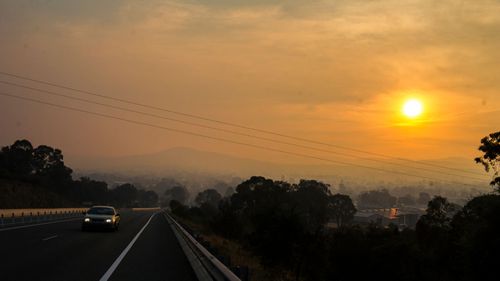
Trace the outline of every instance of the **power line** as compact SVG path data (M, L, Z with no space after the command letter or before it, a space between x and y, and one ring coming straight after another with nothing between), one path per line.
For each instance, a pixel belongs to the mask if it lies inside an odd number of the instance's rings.
M439 179L431 177L412 174L396 171L392 171L380 168L372 167L358 164L335 160L314 156L278 149L227 139L198 133L174 128L167 127L135 120L125 118L87 110L53 103L39 100L22 96L19 96L3 92L0 92L1 96L9 97L21 100L29 101L54 107L79 112L111 119L118 120L134 124L156 128L175 132L224 142L270 151L306 158L314 159L332 163L368 169L388 173L401 175L429 180L446 182L474 187L474 185L465 183Z
M189 125L223 132L252 138L296 147L343 156L380 163L404 167L427 172L436 173L452 176L461 177L477 180L482 180L482 179L474 177L443 172L420 167L408 166L408 165L392 163L385 160L376 159L363 157L346 153L338 152L330 150L304 145L283 141L275 139L258 136L217 127L210 126L198 123L167 117L142 111L135 110L118 106L77 97L43 89L28 86L6 81L0 80L1 83L42 93L50 95L69 99L102 106L143 115L180 123Z
M358 153L362 153L371 155L419 165L428 166L444 169L453 170L476 175L483 175L478 173L456 168L448 167L436 164L390 156L390 155L362 150L334 144L322 142L304 138L284 134L262 129L257 128L234 123L205 117L198 115L186 113L169 109L146 104L136 102L124 99L114 97L71 87L51 82L36 79L6 72L0 71L0 74L46 85L59 88L81 93L102 98L129 104L142 107L166 112L187 117L211 122L233 127L277 136L294 140L332 147L339 149L346 150Z

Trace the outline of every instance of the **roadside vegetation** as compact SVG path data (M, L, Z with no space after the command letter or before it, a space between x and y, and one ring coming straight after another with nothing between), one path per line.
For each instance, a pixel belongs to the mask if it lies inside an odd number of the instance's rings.
M27 140L19 140L10 146L1 147L0 156L0 209L10 208L43 207L73 207L86 205L111 204L117 207L156 207L158 203L158 195L153 191L148 191L140 189L131 184L126 183L111 189L106 182L97 181L84 177L77 180L72 179L72 169L65 165L62 151L46 145L35 147Z
M496 265L500 259L500 131L482 139L479 149L482 155L474 160L494 175L491 181L492 192L471 198L463 207L449 202L447 198L421 193L418 198L407 196L396 198L383 189L361 193L357 199L358 207L376 207L389 208L398 202L404 204L427 203L426 213L418 221L415 229L399 229L395 224L384 227L378 224L363 226L353 224L356 207L349 195L338 193L333 194L329 185L315 180L301 180L298 184L255 176L243 181L234 189L222 195L215 189L207 189L195 195L193 206L188 206L190 195L183 185L176 185L166 190L161 203L169 207L172 213L190 228L203 234L201 237L235 265L246 265L250 267L252 280L280 280L284 281L315 280L362 280L388 278L399 280L498 280ZM10 146L2 147L0 154L0 208L81 206L87 202L94 204L111 204L119 207L156 206L159 198L155 192L142 190L131 184L123 184L111 189L106 183L88 178L72 179L72 170L64 164L62 151L43 145L34 148L28 140L19 140Z
M252 177L238 185L233 195L223 197L208 189L197 195L196 206L189 207L174 198L170 202L171 212L188 225L194 226L208 237L216 236L211 241L229 241L233 249L226 247L227 254L238 255L239 247L259 259L259 268L272 274L268 280L369 280L385 278L399 280L498 280L496 264L500 258L500 188L498 173L500 159L500 133L495 133L483 139L480 149L484 155L477 158L477 162L483 164L487 170L493 170L494 178L491 183L495 192L474 197L462 207L451 203L445 197L437 196L430 198L424 193L417 200L428 199L426 214L419 219L415 230L408 229L400 230L395 224L385 228L375 224L362 227L351 223L356 210L349 195L331 194L328 185L314 180L301 180L298 184L276 181L262 177ZM370 206L374 203L392 205L396 200L383 191L360 196L361 203ZM335 221L336 227L327 227L329 221Z

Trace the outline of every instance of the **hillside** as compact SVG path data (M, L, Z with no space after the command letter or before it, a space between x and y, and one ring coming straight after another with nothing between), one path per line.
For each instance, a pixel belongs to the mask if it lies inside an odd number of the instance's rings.
M0 209L21 208L36 208L55 207L53 206L62 207L75 205L61 197L61 196L35 184L28 183L15 180L0 179Z

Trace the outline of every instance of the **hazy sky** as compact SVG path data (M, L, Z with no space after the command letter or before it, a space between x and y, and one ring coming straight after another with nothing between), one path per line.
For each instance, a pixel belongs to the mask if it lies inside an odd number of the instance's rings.
M0 71L14 73L139 102L315 140L416 159L448 157L474 157L481 137L500 128L500 1L417 0L263 1L220 0L216 1L17 1L0 1ZM154 152L178 146L184 146L242 156L296 162L301 159L263 151L87 115L0 96L0 145L6 145L21 137L61 148L66 155L124 155ZM288 150L295 149L202 129L50 96L1 84L0 92L26 96L151 123ZM424 104L425 112L417 121L410 122L401 115L401 105L409 97L419 98ZM0 75L0 80L28 83ZM50 88L65 93L76 93Z

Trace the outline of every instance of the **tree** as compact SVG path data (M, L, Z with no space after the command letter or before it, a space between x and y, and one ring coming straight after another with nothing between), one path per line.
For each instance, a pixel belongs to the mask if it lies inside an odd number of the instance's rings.
M110 191L113 199L119 207L131 207L136 199L137 197L137 189L134 185L127 183L118 186Z
M294 231L298 232L289 243L296 244L296 250L292 252L292 261L295 280L301 280L301 276L304 271L314 272L313 268L317 265L324 256L318 254L318 249L322 243L325 226L330 217L329 204L329 198L331 194L329 185L315 180L300 180L299 185L294 185L291 194L292 212L295 216L291 216L288 223L293 222L286 231Z
M302 223L307 232L314 234L321 230L329 220L329 196L331 196L329 189L330 185L314 180L300 180L299 184L294 187L295 192L291 193L295 202L297 211L302 221Z
M329 207L331 215L337 224L338 227L342 227L348 223L352 221L357 210L356 209L351 199L348 195L338 194L334 194L336 195L329 196Z
M87 177L82 177L78 180L73 182L71 191L70 195L72 199L76 202L81 203L86 202L86 204L90 204L94 205L99 204L105 204L109 200L108 187L107 182L97 181L93 180Z
M272 180L263 177L253 176L236 187L236 192L231 197L231 202L234 209L249 213L253 213L255 211L261 211L276 207L276 203L282 199L278 195L284 193L289 186L283 188Z
M448 213L451 209L451 205L445 197L439 196L435 196L432 200L428 202L428 207L426 211L426 218L431 222L438 225L443 226L450 220Z
M452 212L455 212L455 208L453 204L450 204L446 198L440 196L436 196L428 202L428 207L425 214L417 221L416 230L417 237L421 245L428 248L434 248L439 249L447 242L449 230L451 229L450 222L451 222Z
M497 269L498 262L500 259L500 229L500 196L495 194L488 194L472 198L454 217L452 222L454 238L456 237L454 242L458 247L457 253L461 254L454 259L460 262L459 266L466 267L465 276L462 276L463 280L498 280Z
M137 193L137 199L138 207L154 207L158 206L158 203L159 197L157 193L151 190L147 190L140 189Z
M213 206L213 207L217 207L222 197L218 191L214 189L208 189L198 193L195 199L195 202L200 206L204 205L202 204L207 204Z
M164 191L164 202L165 202L167 206L171 200L175 200L181 203L182 204L186 204L188 200L190 195L188 190L187 189L187 188L182 185L176 185Z
M59 166L64 165L63 160L63 156L61 150L52 148L51 146L41 145L33 150L33 156L32 163L33 169L35 174L40 174L45 173L55 167Z
M31 143L27 140L17 140L9 147L3 147L2 151L5 156L4 162L6 166L6 170L13 175L19 177L23 177L30 176L33 171L32 167L33 153L33 147Z
M489 183L493 186L496 186L496 190L500 193L500 178L499 174L500 170L500 131L498 132L492 133L488 136L484 137L481 141L481 145L478 149L484 153L484 155L480 157L475 158L476 163L481 163L484 167L486 172L493 171L493 180Z
M62 150L52 148L51 146L41 145L33 150L32 165L32 172L42 183L44 185L57 192L62 193L67 192L70 184L72 181L72 170L64 165Z
M170 200L169 204L170 210L171 210L173 214L180 216L186 216L186 215L188 212L188 207L184 205L178 201L174 199L175 200Z
M317 189L308 186L308 182L303 182L301 188L295 185L258 176L254 176L238 185L235 192L228 201L223 201L220 205L220 212L214 225L222 225L225 233L247 241L256 255L262 257L262 262L268 266L275 266L279 267L292 265L297 259L298 244L305 239L307 218L315 219L313 214L307 212L311 209L308 205L314 205L314 201L310 202L307 198ZM303 196L295 195L300 189Z
M6 153L4 153L3 147L0 151L0 178L3 178L7 176L8 175L7 164L7 158Z
M62 151L45 145L41 145L36 148L27 140L17 140L13 145L2 148L0 160L0 172L5 176L17 179L35 181L43 187L61 194L66 193L71 185L72 181L72 170L64 165Z

